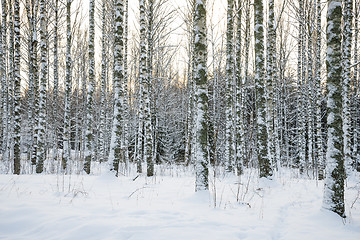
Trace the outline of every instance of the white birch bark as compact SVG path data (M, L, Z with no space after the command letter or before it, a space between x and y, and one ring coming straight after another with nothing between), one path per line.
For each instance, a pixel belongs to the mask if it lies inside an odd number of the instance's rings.
M321 29L321 0L317 0L317 11L316 30L317 34L316 43L316 55L315 76L315 80L316 102L316 134L317 142L316 140L315 160L317 164L318 177L321 181L324 177L324 172L325 164L323 146L322 122L321 101L322 96L321 87Z
M46 96L47 74L47 27L45 17L46 19L46 9L45 0L40 0L40 41L41 39L40 46L41 54L40 75L40 79L39 114L38 130L37 147L38 147L36 157L36 172L39 173L43 172L44 164L46 157L45 139L46 117Z
M334 212L345 218L344 189L345 174L344 163L343 133L342 128L343 124L342 115L342 75L341 52L341 36L340 31L341 27L342 5L341 0L332 0L328 2L327 17L327 27L326 31L327 37L327 57L326 61L327 73L327 89L328 93L327 106L328 115L327 116L328 136L327 140L326 163L326 175L324 185L323 208Z
M233 170L234 162L234 154L235 156L234 147L234 115L233 111L234 107L234 72L234 48L233 44L234 38L234 23L233 18L234 0L228 0L227 13L227 20L226 43L226 80L227 84L226 99L226 132L225 155L225 159L227 171L231 172Z
M88 174L90 174L91 168L91 163L93 156L94 147L93 122L93 110L94 100L93 96L95 88L95 56L94 58L95 50L95 45L94 41L95 37L95 20L94 16L95 6L94 0L90 0L89 5L89 79L87 92L86 109L86 116L85 151L84 156L85 154L84 171Z
M197 0L195 3L194 32L195 36L194 47L194 81L196 85L195 96L195 109L196 113L194 122L195 124L194 128L196 129L194 151L196 158L195 167L196 177L195 190L198 191L209 190L208 181L208 150L207 127L207 106L208 102L207 95L207 54L206 31L206 1L202 0Z
M2 132L1 147L2 159L7 160L6 154L8 139L8 82L7 71L6 67L7 49L8 48L7 41L7 0L2 0L1 2L2 10L3 8L2 14L1 37L1 46L2 50L0 58L1 62L1 87L2 85L1 92L1 99L2 117L1 122L2 120Z
M121 159L122 146L123 114L123 97L124 99L123 87L122 85L124 80L123 69L123 63L124 59L123 55L124 49L123 50L124 18L124 0L117 0L115 3L115 23L114 56L114 89L115 93L114 106L113 121L111 134L111 138L109 158L110 169L113 169L116 173L116 177L119 170L119 163Z
M257 155L259 164L260 172L260 177L264 177L266 178L272 176L272 170L270 161L268 157L268 151L267 147L268 143L267 129L266 127L265 94L265 79L264 75L265 71L264 66L264 43L263 6L263 1L256 0L254 1L255 15L255 25L254 29L255 45L255 78L256 100L256 126L257 132L256 141Z
M147 15L148 21L147 27L148 26L147 34L148 32L147 41L148 46L147 51L147 57L146 59L147 63L147 67L146 79L144 87L144 100L145 104L144 113L145 137L145 155L147 166L147 176L154 176L153 147L153 140L152 117L154 113L151 106L154 104L150 102L152 98L152 74L153 67L152 69L153 47L153 34L154 36L153 30L154 18L153 14L154 8L154 0L148 0L148 13Z
M64 118L63 147L62 166L63 170L67 170L66 169L71 157L70 154L70 136L71 120L70 116L71 106L72 85L71 68L72 65L71 52L71 6L72 0L67 0L66 9L66 23L67 25L66 30L67 36L66 34L67 39L66 48L66 62L65 85L65 101Z
M21 90L20 67L20 59L21 55L20 46L20 4L19 0L14 0L14 70L13 68L14 74L14 132L14 145L13 149L14 153L14 174L20 174L20 159L21 129L21 123L20 102L21 98L20 94Z
M343 94L342 92L343 102L343 121L344 157L346 172L348 174L350 173L351 169L351 130L350 126L351 122L350 109L350 92L351 70L351 58L352 26L353 16L352 18L353 7L352 0L345 0L344 3L343 15L343 19L342 52L341 50L343 67L342 71L343 85Z

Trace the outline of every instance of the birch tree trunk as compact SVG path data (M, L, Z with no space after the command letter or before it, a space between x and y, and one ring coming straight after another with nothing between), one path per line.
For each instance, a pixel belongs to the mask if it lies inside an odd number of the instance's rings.
M8 82L7 71L6 67L7 49L8 48L7 41L7 0L2 0L1 3L3 11L2 12L1 38L1 46L2 50L0 58L1 62L1 87L2 85L1 92L1 99L2 117L1 122L2 120L2 130L1 149L2 157L5 161L7 159L6 154L8 139L8 102Z
M234 23L233 19L234 0L228 0L227 15L226 45L226 80L227 84L226 99L227 99L226 104L226 135L225 158L227 171L231 172L233 168L234 164L234 143L235 139L233 138L234 128L234 116L233 111L234 103L233 99L234 91L233 93L234 85L234 48L233 44L234 36Z
M93 133L93 109L94 101L93 96L95 88L95 60L94 55L95 47L94 43L95 33L95 21L94 17L95 5L94 0L90 0L89 5L89 80L88 85L86 106L87 110L86 119L86 131L85 135L86 140L85 145L85 154L84 171L88 174L90 174L91 166L91 162L93 155L94 136Z
M13 11L14 6L12 0L9 3L9 20L8 24L9 30L9 52L8 59L9 69L8 92L8 114L7 121L8 128L7 145L7 149L6 158L10 159L13 158L14 150L14 125L15 127L14 118L14 97L15 93L14 91L15 73L14 68L15 70L15 62L14 58L15 52L15 42L14 19L14 9Z
M275 140L274 133L275 135L274 126L275 107L274 100L274 94L273 96L274 88L273 84L275 80L276 70L276 44L275 46L276 38L275 23L274 4L274 0L268 0L268 8L269 14L268 18L267 35L267 49L266 47L267 52L266 57L267 57L266 66L266 88L265 90L267 99L266 110L266 121L268 140L267 149L268 147L268 159L271 165L275 163ZM280 164L276 161L277 165Z
M316 55L315 76L315 80L316 102L316 136L317 140L316 143L315 160L317 164L318 178L320 180L324 179L324 171L325 165L323 147L322 124L321 100L322 96L321 89L321 0L317 0L317 5L316 34L317 35L316 42Z
M297 136L298 161L298 165L302 174L305 170L306 166L305 157L305 148L306 144L305 139L305 113L304 109L305 103L303 90L303 86L305 77L304 70L304 46L305 42L304 38L303 7L303 0L299 0L298 17L299 23L298 30L299 34L298 45L298 57L297 74L298 82L297 80L298 101L297 122L297 126L296 130L297 132L296 136Z
M342 98L343 104L343 123L344 155L344 159L345 163L346 173L349 174L351 170L351 130L350 125L351 121L350 112L350 99L349 97L350 93L351 67L351 59L352 25L353 18L352 17L353 7L352 0L345 0L344 3L343 15L342 50L341 49L343 68L342 67L343 91Z
M121 156L122 147L121 143L123 126L123 100L124 96L122 84L124 80L123 71L123 36L124 32L123 28L124 20L124 0L117 0L115 3L115 25L114 54L114 84L115 98L113 119L110 148L109 159L110 168L116 172L116 177L119 170L119 163Z
M250 51L245 51L244 76L243 84L242 97L243 101L242 108L243 118L242 128L245 130L246 125L245 120L246 102L245 97L246 99L246 93L248 92L249 76L249 57ZM246 16L245 23L245 41L244 46L245 44L245 49L249 49L251 40L250 33L250 23L251 19L250 14L251 2L252 1L248 0L246 1L245 14L245 18ZM244 166L248 166L249 160L250 162L249 154L247 153L251 152L245 148L244 149L244 154L245 158L243 160ZM246 139L246 135L244 131L243 138L243 143L245 147L249 142Z
M45 0L40 0L40 36L41 40L40 45L41 54L40 77L40 91L39 112L38 135L38 142L37 146L38 146L36 158L37 163L36 168L36 173L42 173L44 166L44 162L46 158L45 138L46 118L46 95L47 73L47 27L45 17L46 19L46 9Z
M260 170L260 177L264 177L267 178L272 176L272 170L270 160L268 157L268 150L267 148L268 140L266 124L265 98L265 94L264 61L264 44L263 7L263 2L259 0L254 0L255 16L255 27L254 31L255 41L255 78L256 100L256 113L257 145L256 143L257 150L257 154Z
M196 128L194 152L196 156L195 170L196 172L196 179L195 190L198 191L208 190L208 149L207 126L207 108L208 103L207 90L207 54L206 31L206 2L203 0L197 0L195 3L194 32L195 37L194 48L194 80L196 85L195 96L195 130Z
M20 174L20 162L21 154L20 150L21 138L21 119L20 104L21 98L20 94L21 90L20 67L20 26L20 4L19 0L14 0L14 70L14 128L14 174Z
M57 104L59 93L59 67L58 46L58 36L59 10L59 0L55 0L55 7L54 11L55 15L54 24L54 38L53 55L54 59L53 62L53 66L54 70L53 75L54 80L53 81L53 100L52 98L53 104L53 115L55 122L54 126L55 136L55 141L53 151L53 159L56 160L58 155L59 136L58 121L57 122L58 117Z
M126 166L130 165L129 164L129 116L130 118L129 109L129 102L128 95L129 97L128 82L128 62L127 64L128 58L128 15L129 11L128 0L125 0L125 4L124 35L124 81L123 85L124 93L124 117L125 115L123 130L124 146L125 150L124 154L124 158Z
M340 32L341 28L342 6L341 0L331 0L328 2L327 19L327 58L326 62L327 72L327 89L328 93L327 106L327 117L328 135L326 157L326 173L323 203L323 208L334 212L345 218L344 189L345 172L344 165L343 131L342 128L343 124L342 115L342 75L341 52L341 36Z
M100 100L100 106L103 106L100 108L99 139L99 145L98 143L99 151L99 161L101 162L105 161L106 145L105 141L106 123L106 73L107 67L106 44L106 37L107 39L106 32L106 0L102 0L102 36L101 40L102 44L101 55L101 67Z
M36 165L37 149L38 120L39 114L39 109L38 100L39 94L38 83L38 74L37 51L37 17L35 13L37 13L37 2L26 0L26 10L28 23L29 27L28 46L28 56L29 86L29 93L30 103L28 115L29 117L29 131L32 137L29 144L30 158L32 165Z
M144 113L145 117L144 121L145 129L145 156L147 164L147 176L153 176L154 174L153 149L153 138L152 119L151 117L154 113L151 111L153 103L150 102L152 98L152 73L153 67L152 69L153 47L153 25L154 17L153 19L154 4L154 0L148 0L148 32L147 41L148 45L147 54L147 75L145 84L144 89L144 94L145 106Z
M360 122L359 100L360 92L359 94L360 89L359 82L360 68L357 64L354 69L354 74L353 79L354 77L354 95L353 112L354 116L353 121L353 127L354 131L353 136L353 146L352 150L353 154L353 164L355 168L359 173L360 169L360 148L359 144L360 144L359 138L360 134L360 128L359 130ZM359 21L358 16L359 18L359 2L357 1L356 0L354 6L355 10L354 19L355 23L354 40L354 61L356 64L359 60L358 47Z
M237 8L236 41L236 72L235 76L236 82L236 125L235 123L236 131L235 135L236 145L236 165L237 175L241 175L243 171L243 162L245 158L244 150L244 137L243 114L242 107L244 103L243 94L244 89L242 71L242 44L241 46L242 40L242 13L244 5L241 0L238 0Z
M141 164L144 156L147 160L147 141L149 138L146 131L149 127L147 122L147 112L150 114L146 109L148 105L148 95L146 87L147 78L146 74L147 74L146 64L147 60L146 41L146 19L145 4L144 0L139 0L140 20L140 49L139 72L139 119L138 142L138 148L139 152L138 157L138 172L140 173ZM142 148L145 148L143 153Z
M71 108L72 81L71 74L71 67L72 65L71 54L71 6L72 0L67 0L66 9L66 19L67 27L66 29L67 33L66 56L66 62L65 85L65 101L64 118L63 147L63 151L62 166L63 170L66 170L69 161L71 157L70 154L70 140L71 118L70 114Z

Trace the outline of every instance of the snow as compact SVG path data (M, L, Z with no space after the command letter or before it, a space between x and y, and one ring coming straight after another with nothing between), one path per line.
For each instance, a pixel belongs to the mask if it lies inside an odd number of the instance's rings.
M156 166L157 176L149 178L140 176L134 180L136 167L132 166L131 176L115 178L112 174L105 171L99 175L0 175L0 239L129 239L133 240L190 239L228 240L235 239L249 240L268 239L304 239L308 240L328 239L356 240L360 235L360 202L357 198L360 191L359 174L350 176L347 183L346 196L347 217L345 221L332 212L321 210L323 187L322 181L295 178L296 172L288 170L276 175L273 180L258 179L256 170L247 170L241 179L230 174L218 174L214 181L213 172L209 180L211 190L194 193L195 183L193 169L188 168Z

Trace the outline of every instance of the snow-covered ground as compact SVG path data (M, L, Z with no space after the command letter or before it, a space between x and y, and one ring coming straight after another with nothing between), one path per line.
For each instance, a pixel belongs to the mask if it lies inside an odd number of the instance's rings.
M157 168L157 176L150 178L140 176L134 180L137 175L115 177L109 173L103 173L99 175L0 175L0 239L89 239L174 240L216 240L230 240L234 239L249 240L283 239L320 240L356 240L360 239L360 175L353 175L347 180L346 197L347 218L343 220L333 213L321 210L323 186L322 181L295 178L293 173L289 170L277 175L272 181L258 179L256 170L249 170L239 180L236 176L218 174L215 179L211 170L210 192L194 193L194 179L191 168Z

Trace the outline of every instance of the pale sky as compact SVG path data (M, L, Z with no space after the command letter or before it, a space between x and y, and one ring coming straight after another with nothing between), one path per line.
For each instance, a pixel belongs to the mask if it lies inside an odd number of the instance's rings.
M207 10L208 32L208 37L210 41L212 37L215 41L218 48L224 47L226 24L226 16L227 0L207 0ZM177 29L171 36L169 44L174 45L182 44L183 45L187 42L183 35L184 31L179 28L183 21L180 14L176 14L176 19L173 23L169 25L169 29ZM139 13L139 0L129 0L129 37L139 29L138 24L137 17ZM180 12L185 12L187 0L168 0L168 9L174 9ZM186 53L182 50L178 50L178 56L174 64L178 69L180 71L185 68ZM88 14L88 6L89 0L74 0L74 7L78 1L81 1L83 11ZM212 71L211 65L212 57L212 53L211 44L208 44L209 62L210 66L209 70ZM96 28L96 41L100 42L101 32L101 28ZM101 10L101 0L95 0L97 8L95 15L96 16L98 10ZM98 59L100 56L101 46L96 48L96 55ZM279 8L283 1L277 1L275 8ZM250 70L252 65L251 61L253 52L250 53ZM97 20L97 26L101 25L100 20ZM84 21L84 26L87 26L88 20ZM213 31L211 30L211 26L214 26ZM293 43L294 39L291 40Z

